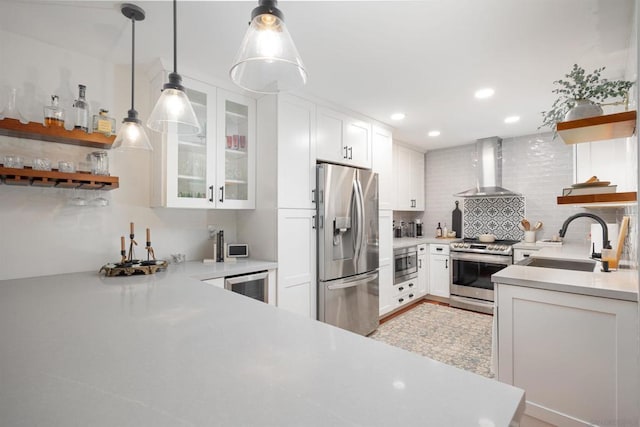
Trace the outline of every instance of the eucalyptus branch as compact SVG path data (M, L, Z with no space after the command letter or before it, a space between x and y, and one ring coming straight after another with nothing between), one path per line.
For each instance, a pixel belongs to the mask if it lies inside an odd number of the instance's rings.
M549 127L555 130L556 124L564 119L567 112L576 105L576 100L589 100L597 104L602 105L602 101L611 98L616 98L623 97L628 100L628 92L635 82L619 80L613 81L605 79L601 79L601 74L605 67L598 68L589 74L581 67L574 63L572 70L562 79L552 82L560 87L558 87L551 92L559 95L549 110L541 113L543 117L543 124L538 128L545 127Z

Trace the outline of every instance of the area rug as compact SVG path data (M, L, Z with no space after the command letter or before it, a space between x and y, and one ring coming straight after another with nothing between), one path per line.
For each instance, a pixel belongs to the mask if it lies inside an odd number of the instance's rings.
M422 355L447 364L491 378L495 377L491 371L492 316L430 303L422 303L408 311L380 325L370 338Z

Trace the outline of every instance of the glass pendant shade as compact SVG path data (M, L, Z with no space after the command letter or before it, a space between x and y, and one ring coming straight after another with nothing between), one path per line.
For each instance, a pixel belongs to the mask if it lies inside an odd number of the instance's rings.
M235 60L230 70L230 77L235 84L247 90L260 93L271 94L293 90L305 85L307 80L307 73L303 63L283 20L279 17L270 13L262 13L253 18L243 40Z
M194 110L183 88L174 87L175 85L171 83L172 75L170 75L170 83L166 84L147 122L147 126L153 130L164 133L169 132L184 135L199 134L201 129Z
M137 119L137 112L133 111L129 111L129 116L125 119L124 119L113 145L112 148L121 150L132 149L153 150L149 140L143 127L140 120Z

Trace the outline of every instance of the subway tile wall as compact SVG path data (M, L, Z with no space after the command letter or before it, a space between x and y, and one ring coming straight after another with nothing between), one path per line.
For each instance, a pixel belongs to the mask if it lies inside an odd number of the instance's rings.
M564 187L570 186L574 181L574 162L573 147L562 143L559 139L553 140L551 132L504 139L502 143L503 171L502 186L523 195L525 199L525 216L533 223L540 220L544 225L536 238L549 238L558 233L565 219L575 213L587 211L586 209L572 206L557 206L556 198ZM438 222L450 224L455 200L463 200L452 195L477 185L474 168L475 144L461 146L427 152L425 160L426 168L426 209L423 217L424 225L427 235L436 228ZM590 239L590 226L592 222L588 219L578 219L571 224L566 235L566 241L589 244ZM619 222L626 209L590 209L589 211L603 217L606 222ZM632 227L636 225L637 209L627 209L631 217ZM628 239L631 243L630 256L635 253L636 240Z

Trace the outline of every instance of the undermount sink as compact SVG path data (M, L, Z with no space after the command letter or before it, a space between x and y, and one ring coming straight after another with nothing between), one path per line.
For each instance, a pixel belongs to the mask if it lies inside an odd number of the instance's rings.
M528 258L518 263L518 265L537 267L560 269L592 272L595 267L595 261L585 260L566 260L558 259L536 258Z

